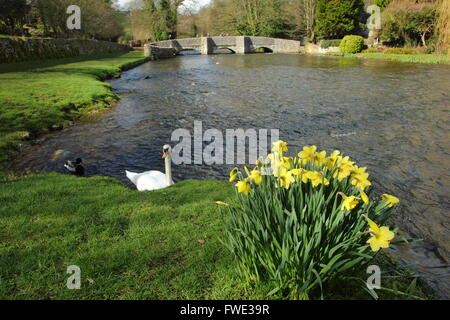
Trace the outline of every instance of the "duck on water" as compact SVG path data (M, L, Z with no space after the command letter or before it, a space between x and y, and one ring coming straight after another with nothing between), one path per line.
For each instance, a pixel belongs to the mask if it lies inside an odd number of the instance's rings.
M67 160L64 166L71 174L78 176L84 176L85 174L85 169L83 165L83 162L81 158L78 158L74 161Z

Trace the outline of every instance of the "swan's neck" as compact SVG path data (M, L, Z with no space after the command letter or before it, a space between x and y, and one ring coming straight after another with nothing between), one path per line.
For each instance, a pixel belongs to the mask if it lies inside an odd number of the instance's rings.
M165 168L166 180L169 186L174 184L172 178L171 163L172 161L170 153L165 159Z

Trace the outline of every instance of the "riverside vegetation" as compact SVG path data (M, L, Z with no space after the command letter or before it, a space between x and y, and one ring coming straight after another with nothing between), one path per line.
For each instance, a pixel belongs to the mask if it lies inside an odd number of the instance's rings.
M339 45L340 50L336 52L328 52L327 55L335 55L339 56L367 58L384 59L395 60L401 62L418 63L441 64L450 64L450 55L440 54L424 54L423 51L416 48L389 48L385 49L373 47L363 50L364 46L364 41L361 36L349 35L340 40L331 40L321 42L321 48L326 48Z

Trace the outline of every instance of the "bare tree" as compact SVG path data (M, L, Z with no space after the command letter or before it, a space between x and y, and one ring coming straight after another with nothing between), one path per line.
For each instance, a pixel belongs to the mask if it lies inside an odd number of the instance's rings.
M303 4L303 12L305 23L307 37L310 41L314 42L315 40L315 31L314 33L316 14L316 10L317 0L302 0Z
M114 1L96 0L32 0L32 4L36 11L44 26L45 34L57 37L67 37L90 38L109 40L115 40L124 32L118 18L117 13L113 7ZM81 30L69 30L67 27L67 15L66 10L71 5L77 5L81 7L82 22L82 26Z

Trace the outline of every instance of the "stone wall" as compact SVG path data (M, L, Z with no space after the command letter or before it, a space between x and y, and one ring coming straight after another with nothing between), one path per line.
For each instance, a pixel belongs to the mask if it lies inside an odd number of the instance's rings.
M309 54L323 54L331 52L336 52L340 51L340 47L334 47L322 48L318 45L310 43L307 43L305 46L305 52Z
M0 38L0 63L16 62L39 59L61 58L78 56L93 55L107 53L125 53L131 50L129 46L111 42L91 40L48 39L32 39L10 38Z
M305 52L308 54L318 54L320 49L320 47L319 46L312 43L306 43L305 46Z
M147 44L145 45L144 46L144 54L146 57L150 57L153 59L157 59L170 58L175 56L176 54L176 50L172 48L168 47L159 47L148 44Z

